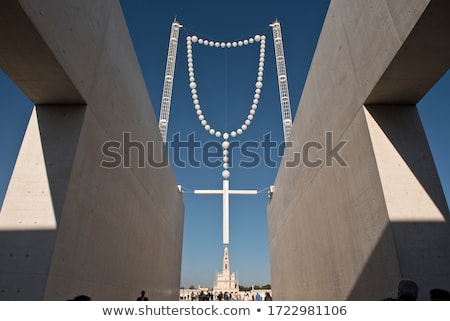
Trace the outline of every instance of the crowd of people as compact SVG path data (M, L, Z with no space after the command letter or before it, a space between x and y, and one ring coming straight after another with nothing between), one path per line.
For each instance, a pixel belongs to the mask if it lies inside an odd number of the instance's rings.
M262 296L259 292L253 293L255 292L226 292L228 291L222 292L222 291L215 293L211 291L202 291L202 290L198 292L194 291L186 293L185 295L180 297L180 300L189 301L214 301L212 300L221 301L272 301L271 293L267 290Z
M266 291L263 295L258 292L223 292L214 293L211 291L205 291L202 290L198 291L194 291L185 293L184 296L180 296L180 300L189 301L268 301L272 301L272 297L269 291ZM384 301L414 301L418 300L419 294L419 287L415 281L407 279L399 281L397 288L397 297L389 297L382 300ZM429 300L434 301L450 301L450 292L444 289L438 288L429 289ZM88 295L77 295L70 301L88 301L93 300ZM137 299L137 301L147 301L150 299L146 296L146 292L142 290L140 295Z

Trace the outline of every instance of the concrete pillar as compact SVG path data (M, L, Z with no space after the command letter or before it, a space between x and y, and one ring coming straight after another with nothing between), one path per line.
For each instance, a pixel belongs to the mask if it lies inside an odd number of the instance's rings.
M268 207L269 241L273 298L278 300L378 300L396 295L398 282L403 278L413 278L419 285L421 299L427 299L429 290L433 287L450 288L450 248L449 211L415 105L449 68L450 46L449 22L450 2L443 0L390 0L380 1L336 0L331 2L303 91L291 135L292 147L287 149L276 178L274 192ZM335 146L340 146L337 158Z
M62 212L85 110L85 106L37 106L33 110L15 166L0 215L0 256L2 260L0 267L0 300L39 300L43 299L55 243L56 235Z
M393 246L396 250L400 277L414 280L418 283L420 290L420 299L427 300L429 295L428 291L433 288L447 288L450 284L450 256L447 245L450 244L450 217L447 204L420 119L416 107L406 105L394 106L381 105L383 106L368 106L365 112L381 184L386 205L386 209L390 224L390 228L387 232L393 233ZM357 298L356 292L362 293L367 289L362 289L358 281L352 295ZM366 269L370 269L373 259L366 264ZM374 252L380 250L376 248Z
M0 215L0 299L9 300L35 299L66 300L80 294L91 296L95 300L134 300L144 289L151 300L177 300L179 296L184 215L184 207L171 166L160 162L167 158L153 109L119 2L115 0L99 1L6 0L0 2L0 31L0 63L0 67L37 106L31 118ZM102 162L110 160L104 153L104 147L109 141L120 145L116 150L120 160L115 166L109 168ZM131 141L146 155L139 155L129 149ZM143 166L137 161L148 160Z

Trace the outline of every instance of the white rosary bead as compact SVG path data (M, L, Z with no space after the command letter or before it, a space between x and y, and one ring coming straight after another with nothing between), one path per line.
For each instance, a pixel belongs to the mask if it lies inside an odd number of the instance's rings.
M224 170L222 173L222 175L224 179L228 179L230 176L230 172L228 170Z

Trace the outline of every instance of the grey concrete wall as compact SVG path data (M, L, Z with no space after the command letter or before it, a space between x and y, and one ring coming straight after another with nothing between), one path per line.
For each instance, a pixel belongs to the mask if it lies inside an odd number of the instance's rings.
M34 109L30 119L7 191L4 205L0 214L0 256L1 260L0 269L0 298L16 300L27 299L42 299L47 281L56 236L56 232L62 213L63 206L85 110L85 106L71 106L71 108L61 108L61 106L43 106Z
M421 299L426 298L430 286L450 288L449 248L450 232L447 222L448 209L425 137L415 110L414 105L447 70L450 50L448 14L450 10L448 2L423 0L377 1L340 0L331 2L298 108L291 137L294 147L287 149L275 182L275 191L268 206L268 217L272 287L274 300L376 300L395 295L398 281L402 278L413 278L419 283ZM309 162L323 159L323 163L313 166L303 163L292 168L292 161L297 153L305 152L304 145L312 141L320 143L323 149L309 149ZM346 164L340 164L336 159L330 160L333 146L340 146L338 142L347 142L338 152ZM332 132L333 141L326 143L326 132ZM399 104L411 106L399 110ZM363 105L367 103L373 104L368 109Z
M449 288L450 284L450 227L448 223L450 217L446 201L420 119L416 107L409 105L378 105L367 107L366 112L367 121L384 196L398 261L401 277L415 280L421 288L421 299L428 299L428 291L433 288ZM396 291L392 291L391 295L395 295ZM358 291L354 289L352 295ZM367 263L366 268L372 263Z
M179 294L184 208L172 170L169 166L159 168L138 166L136 153L131 153L131 166L109 169L99 166L106 157L101 153L104 142L114 140L123 143L123 133L129 132L132 140L144 143L151 140L157 146L162 146L159 129L119 3L115 0L101 1L18 1L6 0L0 6L0 29L12 28L17 30L16 37L7 37L4 32L0 33L2 42L0 66L37 106L31 118L0 216L0 239L8 241L1 243L0 271L2 282L0 299L28 300L33 299L66 300L78 294L90 295L94 300L135 300L143 288L152 300L177 300ZM30 219L30 229L19 228L20 216L36 217L39 223L45 216L54 223L38 229L33 228L34 221ZM161 160L166 149L159 147L149 152L157 160ZM36 168L26 165L34 162L39 156ZM27 197L27 187L34 197ZM129 154L122 147L122 155ZM29 283L37 275L39 280ZM45 192L40 194L39 186Z

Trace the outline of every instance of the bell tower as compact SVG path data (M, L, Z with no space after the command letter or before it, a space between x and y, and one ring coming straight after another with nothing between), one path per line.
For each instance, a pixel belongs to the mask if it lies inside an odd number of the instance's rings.
M239 291L239 287L236 273L230 273L230 266L228 248L226 245L224 248L223 264L222 267L222 272L216 272L216 279L214 285L214 292L217 293L222 292L226 292L230 293Z
M223 275L230 275L229 264L228 248L226 245L224 248L223 266Z

